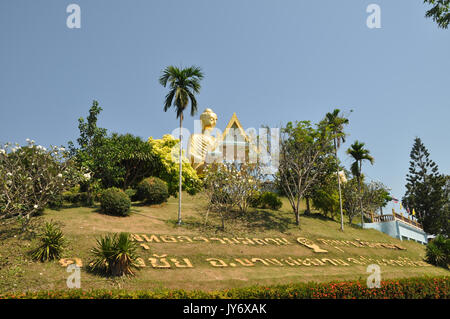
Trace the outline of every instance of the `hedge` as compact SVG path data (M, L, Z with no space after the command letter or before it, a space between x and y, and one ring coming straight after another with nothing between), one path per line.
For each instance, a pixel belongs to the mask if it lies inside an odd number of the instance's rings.
M421 277L382 281L380 288L368 288L365 282L361 281L332 282L328 283L305 283L271 286L256 286L245 288L235 288L227 290L209 292L201 291L172 290L148 291L102 290L98 289L86 291L80 289L66 290L0 294L0 299L449 299L449 277Z

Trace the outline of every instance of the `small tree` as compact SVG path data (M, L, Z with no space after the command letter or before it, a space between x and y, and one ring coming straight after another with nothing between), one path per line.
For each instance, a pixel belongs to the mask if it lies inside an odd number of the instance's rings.
M375 213L379 208L386 206L391 199L389 195L389 191L388 191L386 186L379 182L372 181L372 182L363 185L364 190L362 196L362 200L364 209L369 212Z
M209 213L212 212L218 213L221 219L222 229L225 229L225 219L228 214L232 209L233 203L230 192L228 191L229 187L230 181L228 177L227 171L216 166L211 165L204 168L204 173L205 175L204 180L205 194L207 197L208 204L207 205L207 209L205 217L205 225L208 220Z
M347 183L343 184L343 189L342 187L343 195L343 207L351 225L354 218L360 213L361 193L359 189L358 181L354 178L347 180Z
M210 165L205 168L205 177L204 181L207 197L208 195L208 208L205 220L206 222L209 211L214 211L219 213L222 221L222 228L224 228L224 223L225 217L233 208L237 209L240 213L247 213L249 207L252 199L261 189L261 185L263 180L260 168L258 164L248 164L227 163L223 164Z
M315 128L311 124L308 120L294 123L290 122L282 130L282 137L280 143L280 154L278 174L276 175L278 185L281 185L289 201L294 213L297 225L299 225L299 209L301 201L314 184L329 162L325 159L333 155L333 145L332 143L334 136L333 132L329 124L323 122Z
M14 147L10 142L0 147L0 219L9 219L15 217L20 217L26 220L42 211L46 207L50 200L61 194L75 185L79 182L85 179L83 172L78 170L72 161L68 159L68 153L64 148L52 147L48 150L40 145L36 146L33 141L28 140L28 145L20 147L17 143ZM24 222L24 227L28 224Z
M379 182L364 183L364 177L362 174L361 179L361 187L362 191L360 191L360 187L357 178L354 177L346 182L343 188L344 208L351 224L353 219L361 210L361 203L364 211L373 213L382 207L386 206L391 199L386 186Z

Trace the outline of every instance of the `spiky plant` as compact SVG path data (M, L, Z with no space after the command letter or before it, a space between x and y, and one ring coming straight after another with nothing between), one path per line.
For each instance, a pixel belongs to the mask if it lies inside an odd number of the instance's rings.
M426 250L426 261L434 265L442 267L448 269L450 262L450 239L446 238L442 235L438 235L438 236L428 243Z
M91 251L94 256L94 260L89 264L92 271L106 275L117 276L130 275L134 275L133 269L138 267L137 259L138 257L136 252L137 248L137 244L133 241L128 233L123 233L117 234L118 233L101 237L97 240L97 247L93 248Z
M34 260L38 260L42 262L56 259L60 258L65 246L66 242L62 232L60 228L55 224L51 222L47 222L44 226L41 233L39 235L40 241L40 245L31 252L31 256Z

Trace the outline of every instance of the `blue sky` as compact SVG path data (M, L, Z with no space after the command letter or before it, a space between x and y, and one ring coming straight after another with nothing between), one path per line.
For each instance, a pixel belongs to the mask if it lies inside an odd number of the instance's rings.
M450 173L450 134L448 129L450 116L450 30L439 29L433 21L424 17L427 6L420 0L335 1L273 0L133 0L125 1L103 0L41 1L1 0L0 8L0 142L12 141L23 144L29 137L44 145L62 145L78 137L77 118L86 116L93 99L98 100L103 110L98 124L111 132L130 133L146 138L150 136L158 138L176 128L178 124L174 112L163 112L163 101L166 90L159 85L158 78L162 69L171 64L182 66L197 65L203 68L205 75L198 100L200 112L209 106L218 114L218 127L223 129L234 111L245 127L259 127L263 124L275 126L294 120L319 121L326 113L337 107L347 112L353 108L348 129L349 137L339 155L348 168L351 161L344 152L355 139L365 142L375 158L375 165L363 167L368 177L384 182L398 198L402 196L409 163L409 153L415 136L420 136L443 173ZM71 2L81 6L81 29L69 29L66 25L66 8ZM381 29L368 29L366 8L371 2L381 6ZM193 118L188 117L184 123L189 129L193 129Z

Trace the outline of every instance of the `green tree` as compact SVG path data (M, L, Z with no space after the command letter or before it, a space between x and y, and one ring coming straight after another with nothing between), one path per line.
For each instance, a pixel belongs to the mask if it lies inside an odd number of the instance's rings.
M80 147L76 149L72 141L69 141L69 149L72 156L77 155L80 160L84 157L88 157L93 148L99 145L107 134L107 129L98 127L97 124L98 116L102 110L102 109L99 105L98 101L94 100L90 109L89 114L86 122L82 116L78 120L78 125L80 136L77 141Z
M344 132L344 125L348 125L349 121L348 119L340 115L340 110L336 108L333 112L327 113L325 118L331 129L334 135L334 139L333 139L335 155L336 165L337 170L336 171L337 180L339 195L339 203L341 222L341 230L344 231L343 212L342 201L341 182L339 176L339 161L338 157L337 152L340 147L342 143L345 143L345 138L346 134Z
M81 185L84 191L89 191L91 184L99 181L103 188L118 187L124 189L134 186L144 178L151 176L157 167L157 160L152 151L152 145L143 140L142 138L128 134L121 135L116 132L108 136L107 129L98 127L97 122L102 109L95 99L90 109L86 122L83 118L78 119L80 136L77 140L79 146L77 149L72 142L68 143L71 156L75 159L79 166L87 169L93 174L92 178Z
M416 137L410 155L411 160L410 163L409 172L406 177L406 192L402 200L404 206L416 211L418 220L422 225L425 232L432 234L446 234L448 237L448 208L448 195L445 194L446 181L444 176L439 173L438 165L429 158L429 152L422 142L420 138Z
M362 190L361 186L362 178L362 165L363 161L369 161L372 165L375 159L370 155L370 151L364 148L365 144L358 141L355 141L347 151L347 153L352 157L354 161L351 166L351 171L353 175L357 178L358 184L358 190L360 194ZM360 199L361 217L361 222L363 227L364 221L363 210L362 195Z
M392 199L389 194L387 187L380 182L373 181L369 183L363 183L363 187L362 200L364 209L366 212L375 213L378 209L382 210L382 207L386 206Z
M182 69L172 66L168 66L163 72L159 79L160 84L165 87L168 85L170 89L165 98L164 109L165 113L173 105L180 121L179 164L179 197L178 220L179 226L182 222L181 217L182 178L182 130L183 114L190 101L191 107L190 113L192 117L197 112L197 101L194 95L199 93L201 88L200 81L203 77L203 73L199 67L194 66Z
M327 187L317 189L314 193L312 198L314 207L323 211L325 216L329 216L334 219L334 214L338 211L340 206L339 195L337 191L337 184L334 180L325 186Z
M323 159L332 155L333 150L332 141L334 136L330 127L322 122L314 128L309 121L301 121L294 124L290 122L281 130L282 136L280 143L279 168L276 176L277 184L281 186L289 201L294 213L297 225L299 225L299 210L300 202L308 192L312 189L313 185L318 179L329 162Z
M360 209L361 198L361 194L359 191L359 186L358 182L356 178L352 178L347 181L343 186L342 193L343 191L343 207L349 220L349 223L352 224L354 217L359 213Z
M102 143L98 145L91 153L93 164L91 167L95 178L101 179L101 183L104 188L117 187L124 189L137 185L141 180L154 174L159 166L159 162L152 149L152 145L141 138L130 134L123 134L114 133L110 136L103 138Z
M450 22L450 0L424 0L424 3L427 3L432 5L433 7L429 10L426 13L426 17L429 18L431 17L438 25L441 28L447 29Z
M312 200L314 207L323 211L326 216L329 214L334 218L334 214L338 211L340 207L338 187L338 182L335 178L338 167L335 156L323 156L319 157L318 161L325 161L318 166L319 170L317 180L305 195L305 199L307 202L307 210L311 209L308 204L308 197Z

